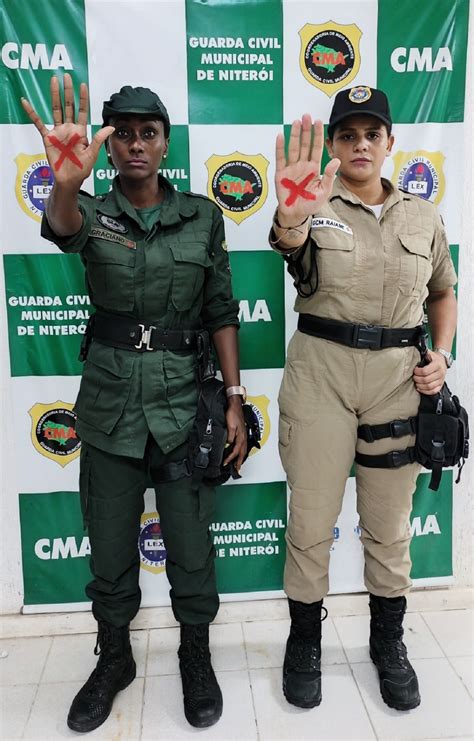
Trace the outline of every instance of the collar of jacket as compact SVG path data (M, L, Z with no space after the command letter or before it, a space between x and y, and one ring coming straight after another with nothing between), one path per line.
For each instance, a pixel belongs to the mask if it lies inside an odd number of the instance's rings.
M393 184L388 180L384 178L381 178L384 190L388 192L388 195L384 203L384 212L402 200L410 200L413 198L409 194L394 188ZM333 187L332 193L330 197L330 202L336 198L340 198L345 201L367 208L367 205L363 203L359 197L345 187L342 183L340 179L336 177Z
M165 197L161 204L161 212L158 220L162 226L171 226L177 224L183 219L192 217L197 211L197 206L192 199L188 198L183 194L175 190L171 183L161 175L158 175L159 186L165 191ZM140 221L135 208L126 197L121 190L119 177L118 175L113 182L111 191L107 195L104 200L100 201L99 211L107 215L113 217L117 217L124 213L132 219L142 228Z

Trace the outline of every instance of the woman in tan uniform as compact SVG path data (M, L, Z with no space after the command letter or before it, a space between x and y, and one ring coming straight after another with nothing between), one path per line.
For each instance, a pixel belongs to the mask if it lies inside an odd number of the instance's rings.
M276 147L276 189L279 204L269 239L274 249L284 255L298 292L294 309L299 313L298 328L290 342L280 394L280 453L291 491L285 583L292 618L283 671L283 689L288 702L301 707L313 707L321 703L321 620L323 599L328 591L329 553L348 475L356 458L357 503L365 561L365 583L370 595L370 653L379 673L382 697L389 706L404 711L420 705L417 677L407 658L402 626L410 584L410 514L419 465L408 461L403 451L415 441L409 418L417 414L419 395L439 392L452 359L450 352L456 324L455 274L443 225L432 203L395 188L381 176L381 168L393 145L389 105L384 92L361 85L337 94L330 119L326 143L331 159L321 177L320 166L323 142L322 122L313 123L307 114L292 126L287 159L281 134ZM425 300L435 351L428 351L428 365L418 368L423 306ZM383 455L387 467L371 468L368 456Z

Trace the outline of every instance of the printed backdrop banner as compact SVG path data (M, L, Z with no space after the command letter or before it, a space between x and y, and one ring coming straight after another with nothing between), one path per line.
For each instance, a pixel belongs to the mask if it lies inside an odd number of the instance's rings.
M101 127L101 103L124 84L147 86L157 91L167 106L172 123L171 144L163 173L177 189L202 193L217 202L224 213L235 295L240 303L242 376L260 423L263 447L249 457L242 480L221 486L212 532L216 549L218 585L224 600L281 595L288 492L278 453L278 395L287 344L295 328L294 289L281 258L269 249L267 237L274 208L274 140L281 131L287 139L292 121L307 110L327 123L336 92L357 85L379 86L389 94L394 122L395 147L382 173L397 186L437 204L444 221L456 266L460 239L460 211L463 177L463 121L469 0L443 0L413 4L410 0L320 0L250 0L201 2L197 0L127 0L112 5L105 0L39 0L23 12L16 0L4 0L2 48L0 69L2 180L0 243L3 256L11 379L8 387L15 409L9 441L16 452L20 522L15 524L22 546L25 610L86 609L84 586L89 577L89 540L82 523L77 488L80 445L73 408L82 369L77 354L91 308L78 255L65 256L39 235L39 224L54 181L37 132L21 109L20 96L27 97L46 123L51 124L49 90L50 76L71 73L76 94L82 80L90 89L89 137ZM452 473L447 471L437 494L428 489L429 474L419 475L411 518L413 575L416 584L447 584L452 578ZM363 561L357 512L355 478L348 478L344 505L334 531L330 574L331 592L363 591ZM166 556L152 490L146 492L139 541L143 605L167 604ZM115 173L102 149L93 172L82 187L93 195L107 192ZM132 14L140 16L140 34L129 33Z

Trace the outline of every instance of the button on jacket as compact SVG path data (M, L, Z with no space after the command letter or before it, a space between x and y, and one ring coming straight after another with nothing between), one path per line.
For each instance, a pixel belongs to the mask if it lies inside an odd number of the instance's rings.
M95 197L83 192L79 193L79 205L83 218L83 226L76 235L64 238L55 235L44 216L42 226L42 236L54 242L65 253L79 253L85 266L87 287L92 304L96 309L148 321L159 329L194 329L203 327L211 333L225 325L238 325L238 304L232 297L229 262L225 244L223 218L217 206L204 196L177 192L165 178L158 176L166 197L158 209L156 219L149 229L122 191L117 177L109 194ZM149 431L165 453L186 441L195 414L197 399L194 353L159 351L138 353L106 346L94 340L85 361L81 385L75 408L78 417L77 430L83 440L107 452L142 458Z

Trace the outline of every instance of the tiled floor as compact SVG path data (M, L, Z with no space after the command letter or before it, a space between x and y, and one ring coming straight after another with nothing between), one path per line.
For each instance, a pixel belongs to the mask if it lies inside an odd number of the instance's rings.
M138 670L136 681L116 698L112 714L106 723L87 737L125 741L164 741L202 736L223 741L230 739L270 741L274 739L378 739L472 739L474 735L473 712L473 611L467 608L441 611L408 613L406 617L406 642L420 681L422 705L414 711L402 713L389 709L381 700L375 670L369 659L367 647L368 617L364 615L328 617L323 626L323 701L320 707L309 711L300 710L286 703L281 692L281 668L289 621L281 619L219 624L211 626L211 645L214 665L224 696L224 713L218 725L204 731L196 731L186 723L182 708L181 689L176 652L178 637L178 628L139 630L132 632L133 648ZM65 720L71 700L94 666L94 635L84 634L0 640L1 741L21 738L45 741L77 736L67 728Z

